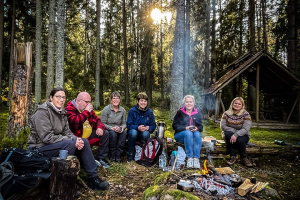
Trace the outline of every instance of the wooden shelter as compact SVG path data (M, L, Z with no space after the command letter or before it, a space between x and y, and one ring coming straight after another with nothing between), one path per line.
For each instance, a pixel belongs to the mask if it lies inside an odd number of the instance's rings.
M226 67L227 73L206 89L202 95L208 99L214 99L215 113L215 121L219 120L221 116L220 104L222 108L222 113L228 108L224 106L221 96L223 90L232 82L232 97L243 96L246 102L247 108L253 118L253 126L258 127L274 129L300 129L300 80L295 77L285 66L269 54L264 51L257 52L259 53L248 52ZM242 95L242 91L246 90L243 87L243 81L247 81L248 89ZM251 111L250 100L255 101L255 106L253 106ZM250 92L251 86L256 92ZM237 85L237 79L239 80Z

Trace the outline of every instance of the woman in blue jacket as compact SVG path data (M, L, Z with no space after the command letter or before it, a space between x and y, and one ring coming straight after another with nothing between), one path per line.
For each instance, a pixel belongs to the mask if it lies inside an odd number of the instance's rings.
M144 93L139 93L137 96L137 105L130 109L128 113L127 123L128 135L128 145L129 149L128 154L128 162L130 162L134 160L135 151L135 147L136 141L146 142L149 137L150 139L150 133L153 133L156 127L155 118L151 109L147 107L148 96Z
M201 133L203 130L201 113L196 110L195 106L195 101L194 96L190 95L186 95L183 100L184 105L181 109L177 111L173 121L173 128L175 131L174 139L180 143L184 143L187 156L188 160L187 161L187 168L195 168L200 169L200 164L199 160L200 156L200 151L202 143Z

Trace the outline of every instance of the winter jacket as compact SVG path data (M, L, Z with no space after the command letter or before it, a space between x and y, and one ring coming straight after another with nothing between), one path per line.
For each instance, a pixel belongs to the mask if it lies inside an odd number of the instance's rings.
M203 132L202 119L201 113L196 110L195 107L191 114L191 116L188 115L185 109L185 107L184 107L177 111L177 112L173 120L173 124L172 124L174 131L175 129L175 134L179 132L185 131L187 126L189 126L193 125L197 127L199 132Z
M34 147L39 148L45 145L51 144L59 142L63 140L71 139L75 137L69 128L66 111L63 109L59 111L53 107L54 105L48 100L43 104L38 106L36 113L32 115L31 120L31 133L28 137L27 148Z
M100 128L104 131L105 130L105 126L104 125L99 118L92 109L91 113L85 110L81 113L79 111L76 107L76 99L75 99L72 101L68 102L67 106L65 108L66 112L67 110L67 115L70 129L74 134L74 135L78 137L82 137L83 131L83 125L86 120L88 120L92 128L92 130L96 130L96 129Z
M127 129L129 130L134 129L138 131L139 131L138 128L139 125L149 126L149 132L152 133L153 133L156 127L155 118L153 112L150 108L148 108L144 111L140 110L139 109L138 105L135 105L134 107L129 110L127 120Z

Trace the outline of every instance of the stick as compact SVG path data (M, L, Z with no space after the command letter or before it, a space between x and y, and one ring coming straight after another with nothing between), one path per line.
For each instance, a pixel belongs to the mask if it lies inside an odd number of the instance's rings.
M177 162L178 156L178 152L177 155L173 164L172 171L174 171L176 162Z

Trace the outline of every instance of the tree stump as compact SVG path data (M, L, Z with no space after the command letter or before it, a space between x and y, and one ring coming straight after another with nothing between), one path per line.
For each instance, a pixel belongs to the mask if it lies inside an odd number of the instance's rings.
M52 159L51 169L50 184L50 199L53 200L72 200L76 198L76 183L80 168L80 164L79 161L76 156L68 156L66 160L62 160L58 157Z

